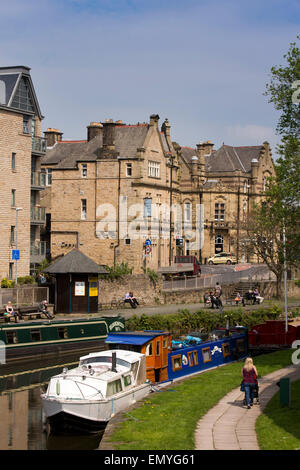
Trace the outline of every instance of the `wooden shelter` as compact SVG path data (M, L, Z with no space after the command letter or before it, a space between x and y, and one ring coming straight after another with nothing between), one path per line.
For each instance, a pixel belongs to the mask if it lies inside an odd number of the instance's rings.
M74 249L44 270L44 272L55 276L55 297L54 308L56 313L94 313L98 311L98 274L107 274L106 270L77 249Z

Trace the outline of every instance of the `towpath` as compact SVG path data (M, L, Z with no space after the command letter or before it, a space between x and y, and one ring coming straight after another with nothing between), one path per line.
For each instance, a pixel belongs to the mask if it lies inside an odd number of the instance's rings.
M238 388L233 390L224 397L203 417L199 420L195 433L195 450L259 450L255 428L255 424L258 417L263 411L268 402L279 389L276 384L281 378L290 377L291 381L300 380L300 365L292 365L274 372L259 379L259 395L260 403L248 410L243 404L244 393Z

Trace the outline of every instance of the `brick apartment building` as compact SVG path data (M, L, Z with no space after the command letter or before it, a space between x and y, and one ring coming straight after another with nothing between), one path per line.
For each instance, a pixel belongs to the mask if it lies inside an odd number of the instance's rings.
M52 259L68 252L75 247L100 264L111 266L125 261L139 273L143 267L154 269L171 264L175 254L195 254L202 263L206 262L209 257L221 251L233 252L240 261L247 261L246 240L241 228L241 223L249 211L252 203L263 197L266 180L275 171L268 142L259 146L235 147L224 145L215 151L210 141L199 143L196 148L183 147L171 140L171 125L167 118L159 129L159 115L151 115L148 123L126 125L121 121L93 122L87 128L87 139L82 141L63 141L61 131L49 128L45 133L48 144L47 152L42 161L42 167L45 171L48 185L41 202L47 212L47 224L45 236L49 243ZM146 240L151 240L151 246L147 248Z
M34 271L36 264L42 261L45 256L45 243L40 241L40 227L45 224L45 209L40 207L40 191L45 187L44 176L41 172L40 161L46 150L46 141L41 136L41 122L43 118L34 89L30 74L30 68L23 66L0 67L0 172L1 176L0 183L1 204L0 219L1 229L0 240L0 278L15 279L16 267L18 276L24 276ZM17 248L20 253L20 260L12 259L12 253Z

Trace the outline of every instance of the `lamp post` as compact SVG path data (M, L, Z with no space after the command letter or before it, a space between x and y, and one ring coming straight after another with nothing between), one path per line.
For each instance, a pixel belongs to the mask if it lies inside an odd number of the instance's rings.
M22 210L22 208L21 207L17 207L15 208L16 212L16 241L16 251L18 248L18 212ZM18 276L17 275L17 260L18 262L17 258L15 261L16 261L15 279L16 285L17 285Z

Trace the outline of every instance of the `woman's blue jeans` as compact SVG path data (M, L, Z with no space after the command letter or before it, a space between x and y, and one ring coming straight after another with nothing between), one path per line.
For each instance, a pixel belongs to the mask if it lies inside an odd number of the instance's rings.
M245 389L245 395L246 405L249 406L253 404L254 395L255 387L255 383L244 383Z

